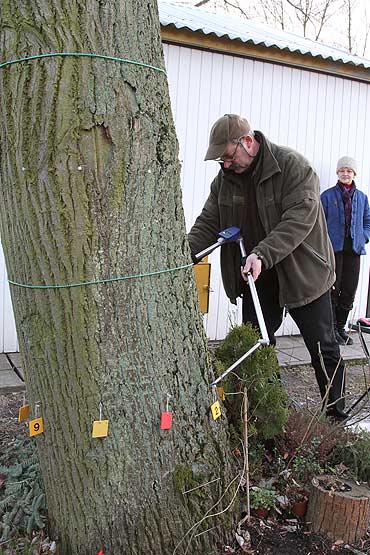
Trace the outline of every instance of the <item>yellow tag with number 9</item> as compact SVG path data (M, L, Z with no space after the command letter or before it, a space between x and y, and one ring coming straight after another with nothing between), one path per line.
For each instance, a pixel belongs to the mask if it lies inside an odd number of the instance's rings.
M31 437L39 434L43 433L43 419L42 417L29 421L29 429L30 435Z
M215 420L221 416L221 410L220 406L219 401L215 401L211 406L212 415L214 420Z

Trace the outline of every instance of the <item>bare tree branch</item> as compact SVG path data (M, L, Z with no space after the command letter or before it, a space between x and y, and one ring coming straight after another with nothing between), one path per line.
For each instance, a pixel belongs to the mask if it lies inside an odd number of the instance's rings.
M247 14L239 5L240 4L234 4L228 0L223 0L225 5L228 6L229 6L241 12L241 13L245 18L249 18Z
M195 7L199 7L209 2L211 0L202 0L196 4L195 3Z

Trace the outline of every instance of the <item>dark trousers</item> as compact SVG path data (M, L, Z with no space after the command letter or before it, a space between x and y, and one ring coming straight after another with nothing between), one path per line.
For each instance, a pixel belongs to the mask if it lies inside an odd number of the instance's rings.
M332 293L332 302L333 306L343 309L349 312L353 307L353 304L359 280L360 266L360 256L352 251L335 252L335 263L336 279Z
M290 309L289 312L299 329L311 357L311 362L314 370L322 399L326 393L328 381L325 375L325 370L330 381L333 378L327 401L343 411L344 405L344 365L334 333L330 289L320 297L308 304L301 307ZM275 344L274 334L280 326L282 321L283 308L279 304L279 286L275 268L261 273L256 283L256 287L270 340L272 344ZM243 323L249 322L258 328L258 322L252 298L247 285L243 294ZM321 364L319 349L320 349L325 369L324 371Z

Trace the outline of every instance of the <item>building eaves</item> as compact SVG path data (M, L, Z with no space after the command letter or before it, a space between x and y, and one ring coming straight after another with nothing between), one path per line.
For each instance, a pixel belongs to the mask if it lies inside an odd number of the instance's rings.
M280 50L351 65L370 69L370 60L352 55L346 50L334 47L288 32L272 28L266 25L250 20L233 17L223 14L214 14L202 9L174 4L170 2L159 0L158 4L159 8L160 22L162 26L169 26L215 36L219 38L227 38L233 41L238 41Z

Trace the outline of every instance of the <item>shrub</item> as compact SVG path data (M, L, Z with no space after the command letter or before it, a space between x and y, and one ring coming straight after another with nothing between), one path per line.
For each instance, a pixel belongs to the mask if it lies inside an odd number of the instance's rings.
M292 466L292 475L295 480L301 484L306 486L310 484L312 478L323 473L323 469L322 468L315 458L315 453L313 448L311 456L301 455L296 456L293 461Z
M250 489L250 507L254 509L263 508L269 509L274 507L275 505L277 495L275 489L270 489L263 487L258 487L256 486Z
M334 426L330 421L326 420L313 419L312 414L304 410L301 411L293 410L290 414L286 423L284 436L279 437L276 442L278 450L285 460L289 460L293 457L299 456L308 458L322 466L330 461L336 445L345 443L350 434L342 427Z
M44 496L35 444L32 439L18 436L0 456L0 472L3 476L4 484L0 491L0 542L6 542L14 536L25 534L29 535L33 532L44 528L45 524L45 496Z
M245 387L248 391L249 411L249 434L255 434L262 439L269 439L282 432L283 428L288 416L288 397L279 380L279 368L276 353L272 346L265 346L257 350L240 364L235 370L226 376L222 383L226 396L225 405L229 422L236 433L240 434L242 425L242 405L243 397L242 393ZM217 373L221 374L252 347L259 339L258 332L249 324L234 327L215 352ZM239 392L241 395L226 395Z
M332 455L331 460L332 463L337 464L343 463L350 471L355 479L370 483L370 432L364 430L359 433L351 433L346 442L342 444L338 443L335 448Z

